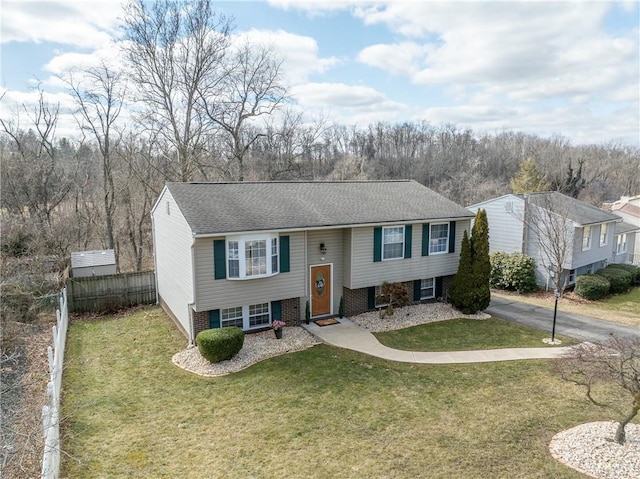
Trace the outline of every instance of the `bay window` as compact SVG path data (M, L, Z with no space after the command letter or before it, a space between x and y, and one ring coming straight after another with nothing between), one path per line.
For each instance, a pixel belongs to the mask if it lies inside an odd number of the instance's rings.
M248 279L271 276L278 273L279 249L279 245L278 236L273 234L227 237L226 242L227 264L227 278L232 279Z

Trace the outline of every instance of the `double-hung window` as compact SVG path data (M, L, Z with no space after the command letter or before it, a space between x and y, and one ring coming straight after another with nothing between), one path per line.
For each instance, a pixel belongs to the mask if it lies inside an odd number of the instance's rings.
M617 254L626 253L627 247L626 242L627 244L627 235L625 234L619 234L621 235L617 235L616 248L616 252Z
M601 225L600 234L600 245L601 247L606 245L607 243L608 224L603 224Z
M420 285L420 299L430 299L435 297L435 278L428 278L426 279L422 279Z
M429 254L435 254L446 253L448 252L449 238L449 223L439 223L435 224L432 224L430 228L429 249Z
M279 239L277 235L271 234L262 234L264 235L240 236L227 237L226 243L227 263L227 278L232 279L248 279L271 276L277 274L279 270Z
M242 307L235 307L231 308L221 309L221 327L227 327L236 326L243 329L243 314Z
M382 242L383 246L382 257L383 260L398 259L404 257L404 242L405 226L398 226L396 227L384 227L382 231Z
M583 251L589 250L591 247L591 227L586 225L583 229L582 248Z
M250 328L269 325L270 317L269 307L269 303L260 303L262 304L250 305L249 308L249 326Z

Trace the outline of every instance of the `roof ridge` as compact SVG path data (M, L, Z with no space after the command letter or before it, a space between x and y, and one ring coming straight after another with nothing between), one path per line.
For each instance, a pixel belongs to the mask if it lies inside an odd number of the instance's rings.
M263 184L303 184L307 183L320 184L328 184L333 183L337 184L360 183L401 183L415 182L415 180L409 179L392 179L388 180L280 180L270 181L266 180L262 181L258 180L254 181L226 181L218 182L212 181L172 182L167 182L167 185L183 184L186 185L222 185Z

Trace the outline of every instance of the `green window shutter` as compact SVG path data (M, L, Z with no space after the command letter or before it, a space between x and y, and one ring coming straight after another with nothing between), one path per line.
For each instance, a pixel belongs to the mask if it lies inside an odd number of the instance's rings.
M405 233L404 254L404 258L411 258L412 246L412 225L406 225L405 228Z
M375 227L374 230L373 256L373 262L380 262L382 258L382 227Z
M214 279L226 279L226 256L225 252L226 246L225 240L214 240Z
M421 280L415 280L413 283L413 300L416 301L420 301L421 293Z
M272 301L271 304L271 313L272 321L278 320L281 321L282 319L282 301Z
M439 298L443 296L443 278L438 276L435 280L435 298Z
M428 256L429 254L429 243L430 227L429 223L426 223L422 225L422 256Z
M221 310L217 309L215 310L211 310L209 314L209 328L212 329L220 328L220 311Z
M451 221L449 227L449 253L451 253L455 252L455 243L456 225L455 221Z
M280 242L280 272L283 273L290 272L290 236L280 236L279 240Z
M367 289L368 299L368 309L375 309L375 287L370 287Z

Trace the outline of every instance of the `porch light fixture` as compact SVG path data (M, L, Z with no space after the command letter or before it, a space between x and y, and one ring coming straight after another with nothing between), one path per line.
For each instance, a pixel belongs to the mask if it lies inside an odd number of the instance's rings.
M324 242L321 242L319 248L322 257L320 258L324 261L325 257L327 250L326 246Z

